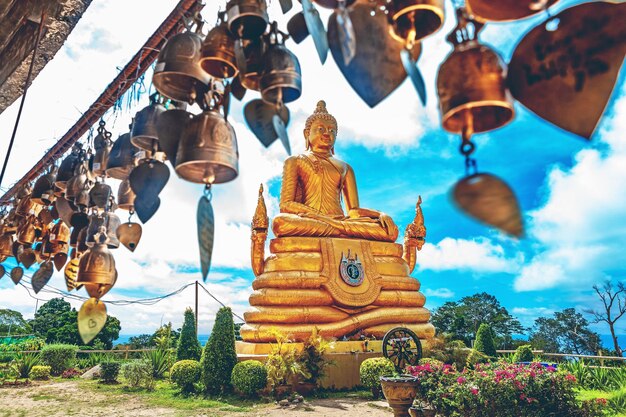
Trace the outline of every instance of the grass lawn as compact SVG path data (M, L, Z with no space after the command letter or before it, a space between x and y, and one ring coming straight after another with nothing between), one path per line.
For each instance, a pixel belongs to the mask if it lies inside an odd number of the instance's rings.
M622 396L626 396L626 386L620 390L610 392L598 390L579 390L577 397L582 401L592 400L598 398L603 398L608 401L615 397L622 395ZM626 407L620 412L616 412L608 415L615 417L626 417Z

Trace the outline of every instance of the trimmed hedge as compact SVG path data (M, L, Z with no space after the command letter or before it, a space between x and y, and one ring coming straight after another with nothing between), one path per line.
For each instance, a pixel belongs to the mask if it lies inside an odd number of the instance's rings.
M201 361L202 373L202 379L206 392L211 393L227 392L230 388L231 377L232 371L237 362L237 357L235 347L234 325L231 308L223 307L217 313L215 323L212 332L208 341L204 348Z
M100 364L101 369L100 370L100 380L107 383L111 383L116 382L118 377L121 366L122 365L118 362L109 361L111 362L104 362Z
M121 371L122 375L130 387L135 388L143 385L146 389L150 390L154 388L155 383L153 375L153 368L151 364L145 361L139 360L136 360L122 364Z
M513 357L513 361L516 362L532 362L534 359L534 355L532 351L532 346L530 345L524 345L517 347L517 348Z
M266 387L268 372L264 365L260 362L253 360L247 360L242 362L237 363L233 369L231 379L231 383L236 390L248 397L252 397L256 395L258 391Z
M54 376L59 376L66 370L70 368L76 359L78 347L74 345L60 344L51 344L43 347L41 354L41 359L43 362L51 367L51 374Z
M200 362L193 360L183 360L175 363L172 367L170 373L170 377L171 381L178 385L183 393L190 393L195 390L194 385L199 379L201 375L201 371Z
M494 341L493 336L493 332L490 326L486 323L482 323L479 327L476 336L476 342L474 346L475 350L484 354L490 357L496 357L496 350Z
M367 388L371 389L374 396L376 399L378 397L381 388L380 377L392 375L395 373L395 368L392 362L386 358L381 357L379 358L370 358L363 361L360 366L360 378L361 384Z
M46 380L50 378L51 372L51 366L39 365L35 365L37 366L33 366L31 370L29 375L31 379L42 380Z
M199 361L201 356L202 350L196 334L194 311L187 307L184 314L184 321L178 342L176 357L177 361L188 359Z

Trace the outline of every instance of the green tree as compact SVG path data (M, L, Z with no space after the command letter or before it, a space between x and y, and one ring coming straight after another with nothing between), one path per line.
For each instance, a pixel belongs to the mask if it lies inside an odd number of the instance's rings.
M234 326L231 308L223 307L217 313L215 323L209 339L204 348L201 359L202 375L202 379L206 392L213 393L225 392L230 388L230 384L232 371L237 361L235 346Z
M151 342L150 342L152 346L159 346L165 348L169 348L176 347L180 336L180 329L176 330L172 329L172 323L168 322L167 324L163 325L157 329L151 337ZM165 342L168 346L162 346Z
M596 354L601 345L600 338L598 334L592 331L589 327L589 322L579 313L573 308L567 308L560 312L555 312L553 317L541 317L535 320L530 339L533 348L543 350L547 352L555 353Z
M496 357L496 350L493 338L493 333L491 328L487 323L482 323L479 327L476 336L476 341L474 347L475 350L484 354L491 357Z
M142 349L155 346L154 345L153 335L147 334L142 334L130 337L128 343L130 349Z
M195 318L193 310L190 308L186 308L184 315L184 321L177 347L176 358L177 361L185 360L189 359L199 361L201 356L201 347L197 337L196 330Z
M510 315L506 308L501 305L497 298L484 292L464 297L457 302L447 302L433 312L432 322L439 332L449 334L453 339L462 340L468 345L476 338L477 331L482 323L489 323L494 334L496 346L500 348L510 348L512 344L512 335L522 333L526 331L517 318Z
M61 298L54 298L41 306L37 311L33 320L29 322L36 336L46 339L46 343L60 343L78 345L84 345L78 331L77 320L77 311L71 307L70 303L65 301ZM120 320L108 314L105 325L101 332L87 345L92 346L101 346L108 349L112 348L113 341L118 338L121 327Z
M30 334L32 330L30 326L27 322L23 317L21 313L17 311L9 309L0 309L0 335L7 335L10 333L11 335Z

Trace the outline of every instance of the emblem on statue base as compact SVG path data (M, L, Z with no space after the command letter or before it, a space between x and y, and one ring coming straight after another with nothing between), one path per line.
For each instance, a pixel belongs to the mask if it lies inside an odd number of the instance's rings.
M358 254L355 254L354 258L351 258L350 250L347 251L347 258L342 251L340 265L340 275L345 283L351 286L359 286L363 281L365 276L362 265L358 258Z

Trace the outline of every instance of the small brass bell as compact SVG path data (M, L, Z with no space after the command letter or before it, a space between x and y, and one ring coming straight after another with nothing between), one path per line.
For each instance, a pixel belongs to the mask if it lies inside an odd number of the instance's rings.
M115 283L117 278L117 274L114 257L104 243L98 243L83 254L80 258L78 274L76 280L76 285L83 285L88 293L91 297L100 298L110 290Z
M103 182L96 182L89 192L89 196L92 204L101 209L105 209L109 203L112 193L111 187L107 184Z
M153 77L153 83L156 89L163 95L174 100L191 103L195 100L198 94L197 90L206 88L211 78L200 66L202 39L198 34L191 32L185 32L173 36L169 39L159 54Z
M118 189L118 195L117 202L120 209L129 211L133 210L134 202L136 197L135 193L131 189L129 180L125 179L120 185Z
M404 43L408 41L415 42L431 35L438 31L441 27L444 21L444 0L392 0L389 6L390 11L389 18L392 29L390 33L394 38Z
M70 228L62 221L58 221L51 230L48 238L50 242L54 244L58 244L69 243L71 233Z
M171 109L160 114L157 123L157 127L159 138L159 144L174 168L176 164L176 154L178 149L178 145L183 132L189 122L193 118L193 114L183 109ZM118 204L120 201L120 195L118 192Z
M486 132L503 126L513 120L514 114L512 98L506 86L506 66L499 56L490 48L479 43L477 36L483 25L472 20L464 9L457 9L457 15L459 23L448 37L448 41L454 45L454 50L441 65L437 78L437 85L443 128L452 133L461 133L471 125L473 133ZM473 36L466 28L469 24L474 26Z
M84 156L84 152L80 143L77 143L72 149L71 153L63 160L58 170L55 182L55 186L61 190L65 190L66 186L66 182L70 180L75 174L76 168L81 161L83 156Z
M29 196L28 196L21 199L16 207L15 214L20 217L26 217L32 214L35 214L37 208L35 203L31 200Z
M266 43L260 38L256 39L248 40L243 41L244 47L244 53L246 61L245 70L242 74L241 79L241 83L245 88L256 91L260 91L260 82L263 65L263 57L266 51L267 47Z
M131 134L131 143L138 148L149 151L155 151L155 146L158 150L158 145L159 139L158 135L157 122L159 115L165 111L165 107L159 101L158 95L151 96L151 104L141 110L136 114L132 125Z
M12 257L13 255L13 237L11 234L5 233L6 234L0 235L0 256L5 257Z
M264 34L269 22L269 18L267 12L267 5L265 0L230 0L226 5L227 20L230 31L235 38L240 39L254 39L259 37Z
M204 71L214 78L230 78L235 76L238 72L236 61L234 48L235 40L229 31L228 26L224 21L211 30L207 35L202 46L202 57L200 64Z
M57 171L56 167L52 166L48 173L38 178L33 187L33 190L31 196L31 200L36 203L41 205L46 206L50 205L54 199L54 186L56 178Z
M302 81L300 64L296 56L284 46L285 35L279 32L274 24L270 39L268 48L263 57L263 69L260 80L260 88L263 101L277 106L297 100L300 96L302 91ZM282 41L278 40L278 35L282 35Z
M107 163L112 147L111 133L104 128L104 122L101 120L98 130L98 134L94 139L94 145L95 153L90 163L92 172L98 176L102 176L106 174Z
M89 250L89 246L87 244L87 237L88 227L82 227L77 234L77 236L75 244L75 251L74 251L77 255L82 254Z
M131 144L130 133L125 133L118 138L114 143L108 158L107 165L106 174L111 177L116 179L123 180L127 178L135 164L135 154L140 150Z
M24 245L30 246L35 242L36 238L36 231L31 219L30 217L19 227L17 235L17 241Z
M83 188L76 196L74 200L74 204L76 205L79 210L84 210L89 208L93 206L93 204L91 200L90 193L91 188L89 183L86 183Z
M504 22L526 18L543 11L560 0L500 0L496 1L488 0L466 0L466 6L471 14L475 16L478 21L491 21Z
M81 191L86 191L88 192L92 185L92 178L90 174L87 169L85 162L82 162L77 168L74 176L67 181L66 186L65 195L66 199L72 201L78 196Z
M206 110L193 118L187 125L179 144L176 160L176 173L182 178L191 182L208 184L228 182L234 179L238 174L238 156L237 141L234 129L218 110Z

